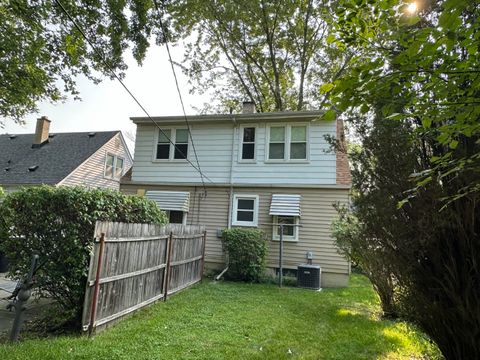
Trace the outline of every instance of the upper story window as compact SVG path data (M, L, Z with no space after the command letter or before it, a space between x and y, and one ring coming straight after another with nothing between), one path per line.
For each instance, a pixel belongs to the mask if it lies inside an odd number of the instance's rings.
M255 160L255 143L256 127L242 127L241 130L242 141L241 144L241 160Z
M285 149L286 127L282 126L276 126L274 127L270 127L269 132L270 130L269 149L269 159L285 159Z
M124 159L115 155L107 153L106 158L106 160L104 172L104 177L112 179L119 179L123 175Z
M158 135L158 139L156 151L156 160L162 160L186 159L188 155L188 129L160 129Z
M233 204L232 225L243 226L257 226L258 222L258 203L259 199L258 195L234 194Z
M268 127L267 135L268 135L267 160L308 160L308 155L307 151L308 147L308 125L287 125L281 126L273 125Z

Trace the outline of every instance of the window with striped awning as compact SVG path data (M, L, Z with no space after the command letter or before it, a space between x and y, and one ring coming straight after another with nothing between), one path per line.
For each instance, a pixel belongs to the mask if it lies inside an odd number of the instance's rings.
M269 215L285 216L289 216L300 217L301 213L300 203L301 195L289 194L272 194L272 197Z
M145 196L149 199L155 201L159 209L164 210L174 211L189 212L189 202L190 192L164 191L147 191Z

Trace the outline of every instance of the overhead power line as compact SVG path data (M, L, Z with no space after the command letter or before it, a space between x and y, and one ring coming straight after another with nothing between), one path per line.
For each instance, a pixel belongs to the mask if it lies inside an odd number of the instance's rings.
M149 119L159 130L168 140L170 144L172 144L178 153L185 158L186 161L199 173L201 177L205 193L206 191L205 184L203 180L204 178L213 183L215 182L209 178L209 177L202 173L201 169L193 164L176 144L172 142L169 136L165 133L157 122L153 119L145 108L129 89L120 78L113 69L111 65L106 61L104 53L90 40L80 26L70 14L59 0L55 0L55 2L61 9L79 32L92 48L100 57L103 63L113 76L123 87L141 109L146 114ZM183 107L183 101L182 104Z
M182 109L185 122L186 123L188 132L192 145L198 168L199 168L201 176L202 176L201 169L194 142L191 131L190 126L186 113L183 99L179 85L178 80L175 69L170 50L168 43L169 39L168 38L168 33L166 29L162 20L163 12L158 5L157 0L154 0L154 5L156 9L159 16L159 22L163 36L163 40L166 48L175 82L176 87L177 91L180 101ZM205 192L205 185L202 177L201 178L202 183L204 187Z

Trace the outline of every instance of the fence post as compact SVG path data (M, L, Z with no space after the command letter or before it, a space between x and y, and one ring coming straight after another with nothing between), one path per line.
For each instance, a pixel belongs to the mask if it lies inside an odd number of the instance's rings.
M93 295L92 300L89 329L88 331L90 336L92 335L94 328L94 324L96 320L97 304L99 289L100 284L99 283L102 264L102 260L104 248L105 238L105 233L101 233L100 240L98 261L97 265L95 282Z
M166 275L164 294L164 301L166 301L167 300L169 284L170 274L170 270L171 256L173 244L173 232L170 232L168 243L169 243L168 248L168 254L166 268Z
M207 231L206 230L203 232L203 236L202 253L202 262L201 269L200 280L203 282L204 271L205 257L206 239L207 235Z
M14 291L14 299L11 303L7 305L7 309L15 308L15 316L10 336L10 340L13 342L18 341L19 334L24 320L24 313L26 309L23 305L27 302L31 295L31 291L33 284L33 276L38 267L37 267L39 256L35 254L32 257L31 263L30 270L27 276L23 281L19 289L17 294L16 291L18 288Z

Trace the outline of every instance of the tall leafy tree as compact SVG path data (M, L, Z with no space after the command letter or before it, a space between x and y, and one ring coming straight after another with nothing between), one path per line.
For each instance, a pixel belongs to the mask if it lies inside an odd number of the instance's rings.
M58 0L76 20L85 33L97 47L101 49L101 53L94 51L86 42L80 33L69 20L55 0L0 0L0 117L21 121L25 114L36 110L38 102L44 100L55 102L62 100L68 94L78 97L75 77L82 75L96 82L100 81L103 75L111 76L108 68L111 67L121 75L127 68L124 57L126 51L130 47L135 59L140 63L144 57L149 44L149 38L152 34L159 33L154 23L158 19L151 0L124 0L120 1L100 0L84 0L80 1Z
M480 282L480 205L480 128L479 85L480 3L460 0L419 1L417 6L395 0L357 1L343 0L336 13L337 37L331 40L341 48L350 47L354 52L350 71L329 86L331 105L346 117L363 142L362 153L354 158L354 212L361 226L364 243L380 252L396 282L396 292L404 315L418 324L437 343L446 359L480 358L480 300L478 293Z
M331 1L323 0L268 1L232 0L205 1L201 0L181 0L169 2L167 10L172 20L177 36L184 38L186 42L185 58L181 66L190 79L193 92L209 93L216 104L222 109L237 104L243 100L249 100L256 103L258 111L303 110L307 104L319 105L318 88L324 82L330 82L344 65L342 53L327 43L328 27L325 19L330 15Z
M352 59L352 72L331 84L332 103L341 111L355 108L364 115L368 113L376 99L389 95L389 99L381 105L382 114L392 119L409 119L416 122L419 134L435 137L436 145L430 153L431 167L416 175L419 187L435 180L441 181L443 177L462 174L467 176L455 195L447 200L457 199L472 192L480 192L480 156L478 144L480 133L480 57L480 5L477 1L461 0L421 1L408 3L398 0L359 1L343 0L333 25L337 27L337 43L341 48L348 47L355 50L355 55Z

